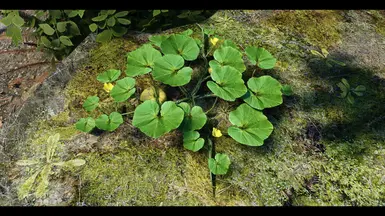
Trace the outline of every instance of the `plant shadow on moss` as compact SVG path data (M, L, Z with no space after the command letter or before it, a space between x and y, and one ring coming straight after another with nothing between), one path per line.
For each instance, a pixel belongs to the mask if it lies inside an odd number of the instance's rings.
M385 79L378 77L370 68L350 66L349 62L354 62L354 57L339 53L335 53L336 59L343 59L343 62L347 63L346 67L336 66L329 68L323 60L319 59L312 61L308 61L309 75L313 79L320 80L321 85L314 85L315 91L304 96L303 100L314 103L308 103L304 108L309 111L315 108L320 108L328 110L338 110L341 112L340 116L335 117L331 123L321 126L320 131L323 140L330 141L351 141L361 135L384 129L380 120L384 117L385 109L383 105L385 102ZM342 78L346 78L352 86L363 85L366 87L366 91L362 97L355 97L355 104L350 104L344 99L338 97L340 90L336 85Z

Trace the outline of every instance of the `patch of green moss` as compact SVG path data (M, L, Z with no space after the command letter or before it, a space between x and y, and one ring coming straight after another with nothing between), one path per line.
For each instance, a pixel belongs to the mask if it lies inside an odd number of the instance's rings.
M294 11L279 11L275 12L273 16L266 20L266 24L281 29L286 32L291 34L303 36L307 42L317 47L328 48L338 43L341 38L341 36L338 30L338 25L342 18L339 11L322 10L296 10Z
M209 172L207 167L201 164L206 162L204 158L196 153L188 152L183 149L175 147L165 150L150 144L135 145L131 143L124 143L120 146L126 146L124 151L100 155L96 153L87 155L87 166L83 169L82 176L82 185L80 191L81 200L88 205L143 205L147 206L172 205L211 205L215 204L214 200L210 197L211 193L210 188Z

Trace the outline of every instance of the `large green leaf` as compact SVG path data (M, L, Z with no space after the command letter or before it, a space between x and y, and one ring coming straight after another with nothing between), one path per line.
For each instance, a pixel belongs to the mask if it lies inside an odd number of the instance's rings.
M164 54L173 54L180 55L186 60L191 61L195 60L198 56L199 52L199 48L195 41L195 40L188 36L179 34L173 34L161 43L161 49Z
M73 46L73 44L70 39L69 37L65 36L60 36L59 38L60 42L67 46Z
M117 81L115 86L112 89L110 93L111 97L113 97L116 102L121 102L126 101L129 97L135 93L136 89L134 88L135 86L135 79L134 79L130 77L126 77L122 79Z
M195 131L188 131L183 133L183 145L185 148L194 152L196 152L201 149L204 145L204 139L202 138L200 138L200 136L199 132Z
M154 63L158 58L162 57L161 53L150 45L151 44L146 44L132 52L128 53L127 60L126 74L131 77L144 74L151 72L153 67L154 67Z
M264 140L269 137L273 130L273 126L268 120L266 116L260 111L255 110L248 105L243 103L234 111L230 112L229 117L229 121L235 126L230 126L228 129L228 133L233 139L242 144L253 146L259 146L263 145Z
M162 82L171 86L181 86L186 84L190 82L191 78L192 70L192 68L188 67L183 67L184 65L184 60L181 56L173 54L167 54L160 58L159 58L155 61L153 73L154 79Z
M105 114L103 114L97 118L95 122L97 127L100 129L108 131L112 131L119 127L123 122L123 119L121 114L117 112L113 112L108 116Z
M92 117L88 117L86 118L82 118L77 122L75 126L77 127L75 128L79 130L87 133L91 131L95 126L95 121Z
M225 66L229 66L233 67L238 71L241 73L245 71L246 67L242 58L242 56L241 52L234 48L230 46L222 46L222 47L218 49L214 52L214 56L215 60L211 60L209 63L211 68L215 71L220 69L221 67Z
M20 44L18 43L23 41L21 30L20 28L14 25L9 25L11 26L8 26L6 31L6 35L12 38L12 42L16 45Z
M12 22L12 23L18 27L24 26L23 25L25 22L23 18L22 18L18 15L17 15L13 17Z
M185 112L184 119L181 125L180 124L180 129L183 131L189 131L198 130L202 128L206 123L207 119L206 115L200 106L195 106L191 109L190 105L185 102L178 104L183 110Z
M276 59L266 50L263 48L252 47L254 46L250 47L247 47L245 50L246 54L248 57L251 63L263 69L270 69L274 67L276 63Z
M280 105L283 101L282 96L282 85L277 80L270 76L266 75L257 78L253 77L248 80L247 85L251 91L248 91L246 95L243 96L243 100L247 103L252 107L256 109L261 110L265 108L268 108Z
M83 105L83 108L87 111L92 111L98 106L99 102L99 97L95 96L89 96L86 100Z
M170 131L177 128L182 122L184 117L184 113L182 109L175 104L174 102L168 101L162 104L161 109L156 101L150 100L146 100L135 109L132 123L134 126L139 128L145 134L154 138L157 138Z
M213 70L211 74L212 79L216 82L209 81L207 84L208 88L216 95L221 98L228 101L235 101L235 99L240 97L244 95L247 91L247 89L242 78L242 74L238 71L232 67L228 66L224 66L217 70Z
M215 156L215 158L211 158L208 160L209 168L212 173L216 175L222 175L226 174L228 170L231 163L229 158L226 154L218 153Z
M112 82L118 79L121 74L121 70L111 69L102 73L97 76L97 80L103 83L107 83Z
M149 36L149 41L155 45L159 47L161 47L161 43L169 37L169 35L155 35L150 37Z

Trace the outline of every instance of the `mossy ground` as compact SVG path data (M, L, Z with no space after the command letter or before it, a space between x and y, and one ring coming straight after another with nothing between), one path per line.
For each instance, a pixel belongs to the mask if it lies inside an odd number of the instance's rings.
M207 152L203 150L194 153L184 149L176 133L157 139L146 138L141 132L131 126L129 118L116 132L99 135L97 151L83 153L83 158L88 162L80 174L81 182L72 204L99 205L302 205L385 205L385 188L384 147L385 141L384 114L385 90L384 71L373 71L373 67L362 65L333 66L329 69L321 59L315 59L308 50L322 47L332 50L331 55L345 50L338 50L339 43L344 43L344 37L339 27L344 21L341 11L227 11L217 13L202 26L212 26L220 37L233 40L244 48L248 45L263 46L279 60L276 68L258 73L272 75L283 83L292 85L295 95L285 98L281 106L263 111L276 128L262 147L249 147L237 143L226 135L214 140L217 152L228 154L232 162L230 171L227 175L217 177L217 198L213 199L209 172L207 166ZM42 122L40 128L31 139L31 147L46 140L48 134L59 132L69 146L73 137L79 133L72 126L76 120L87 115L80 105L88 96L97 95L107 103L108 97L96 79L97 74L111 68L124 70L126 53L139 46L128 39L115 39L94 50L90 63L84 66L67 86L65 93L69 108L51 121ZM338 96L338 90L335 85L345 76L352 86L365 85L367 90L364 97L358 97L352 106ZM226 102L220 102L213 113L217 113L218 127L226 132L228 113L235 108ZM106 105L105 110L121 109L122 105ZM138 80L139 89L147 86L147 80ZM124 104L131 110L137 102L133 100ZM249 65L247 74L252 69ZM346 58L341 61L350 62Z

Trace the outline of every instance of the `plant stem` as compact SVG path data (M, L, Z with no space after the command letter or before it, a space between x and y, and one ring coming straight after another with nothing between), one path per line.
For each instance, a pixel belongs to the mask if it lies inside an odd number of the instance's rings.
M207 94L205 95L196 97L196 99L202 99L212 97L216 97L216 95L212 94Z
M132 111L130 112L120 114L123 115L121 116L132 114L136 111Z
M185 101L187 101L191 98L184 98L179 100L178 100L174 103L178 104Z
M158 90L158 89L154 80L151 74L149 74L150 79L154 88L155 97L156 101L160 107L159 97Z
M189 95L186 89L187 88L182 87L184 86L179 86L179 88L185 96L185 97L189 97Z
M209 158L214 158L215 156L215 145L212 141L209 136L207 138L209 146ZM212 183L213 193L213 197L215 198L216 182L216 175L214 174L210 171L211 183Z
M256 72L256 68L255 68L252 73L252 76L250 77L254 77L254 73Z
M211 108L204 113L207 114L213 109L216 104L218 98L217 96Z

